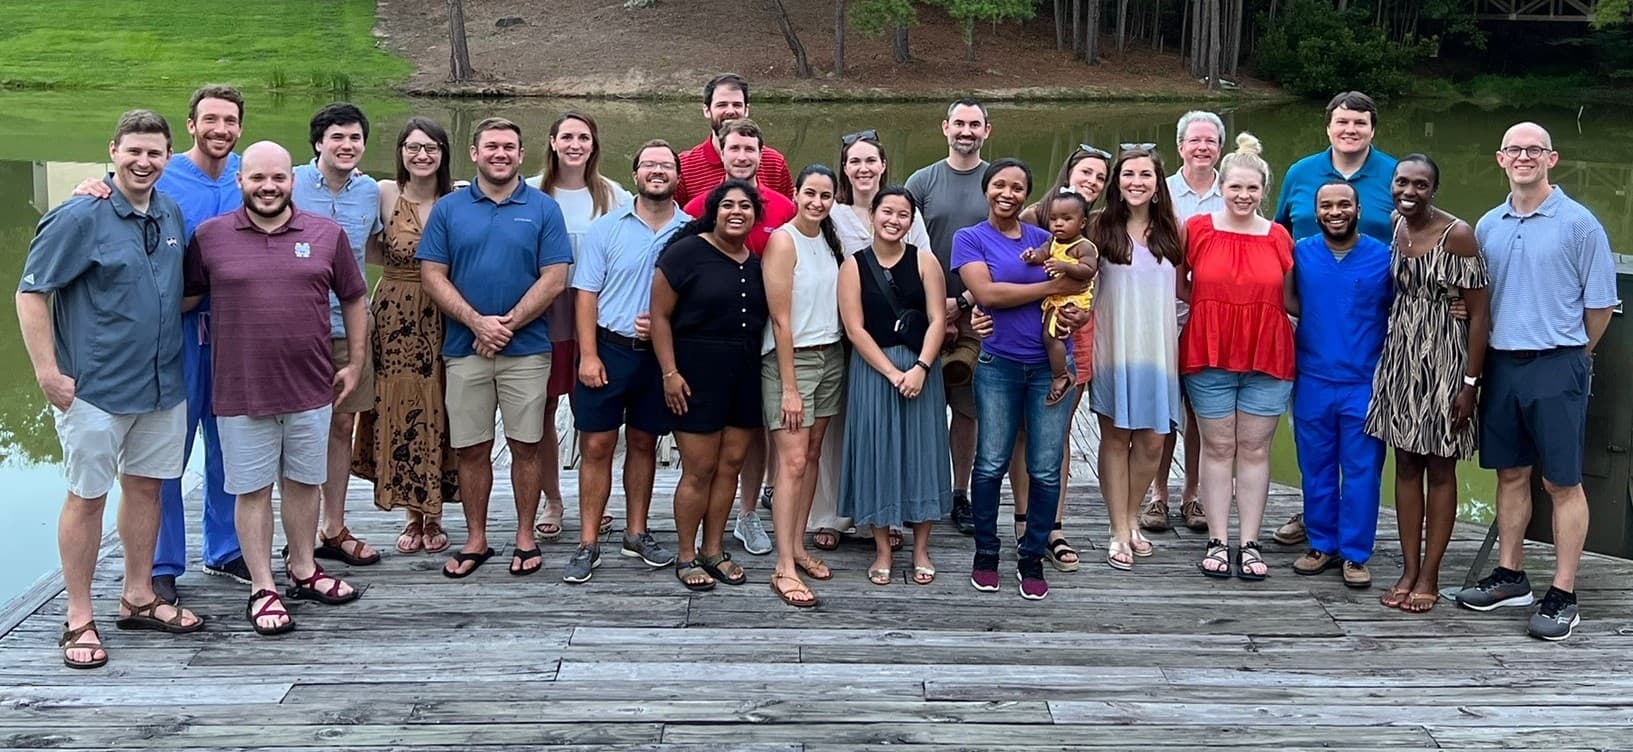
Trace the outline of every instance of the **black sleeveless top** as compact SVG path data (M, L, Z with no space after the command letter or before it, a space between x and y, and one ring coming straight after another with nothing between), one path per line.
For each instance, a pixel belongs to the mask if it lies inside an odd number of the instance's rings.
M880 266L878 259L871 247L856 253L860 283L860 296L863 313L864 328L881 349L905 344L894 330L896 316L888 296L894 291L880 288L876 276L870 269L883 269L888 284L893 283L898 306L905 310L916 310L927 315L925 294L918 266L918 249L909 243L902 256L892 267L885 269Z

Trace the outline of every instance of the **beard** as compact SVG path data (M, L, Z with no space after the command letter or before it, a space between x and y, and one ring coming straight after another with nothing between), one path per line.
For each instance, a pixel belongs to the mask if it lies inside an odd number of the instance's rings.
M271 209L263 209L256 202L256 194L252 193L244 196L244 205L248 211L264 218L273 218L279 216L290 206L291 198L289 193L282 194Z
M639 197L649 200L660 202L672 199L676 190L676 185L673 181L664 185L662 189L656 191L650 190L644 183L639 187L638 192Z
M1342 244L1346 244L1356 237L1358 229L1358 223L1352 221L1343 232L1335 235L1325 224L1321 225L1321 230L1323 235L1327 240Z

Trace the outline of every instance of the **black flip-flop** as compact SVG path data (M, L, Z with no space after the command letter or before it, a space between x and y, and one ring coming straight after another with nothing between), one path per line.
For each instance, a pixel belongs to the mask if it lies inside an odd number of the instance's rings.
M521 560L522 566L519 570L514 564L508 569L510 575L519 577L531 575L541 571L543 564L541 551L537 548L530 550L513 550L513 558ZM526 567L526 561L535 558L539 558L539 565L530 569Z
M467 577L474 573L488 560L495 555L495 551L490 547L479 553L458 552L453 556L452 561L461 565L468 562L474 562L474 566L463 572L452 571L445 565L442 569L443 576L454 579L459 579Z

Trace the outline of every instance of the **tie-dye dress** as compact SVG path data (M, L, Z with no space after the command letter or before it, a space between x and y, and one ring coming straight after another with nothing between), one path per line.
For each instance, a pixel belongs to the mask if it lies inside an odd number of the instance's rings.
M1095 320L1093 362L1094 379L1090 382L1090 402L1092 410L1111 419L1116 427L1128 430L1148 429L1164 435L1183 421L1179 375L1178 334L1175 299L1176 269L1168 260L1156 258L1145 245L1134 242L1131 264L1114 264L1102 257L1094 309Z

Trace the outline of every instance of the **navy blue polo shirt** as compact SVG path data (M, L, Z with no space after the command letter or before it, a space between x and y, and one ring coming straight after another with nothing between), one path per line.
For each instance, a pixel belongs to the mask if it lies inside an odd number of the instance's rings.
M146 214L137 211L108 178L104 180L112 191L109 201L79 195L51 210L42 219L28 252L17 291L53 295L53 340L59 371L76 381L76 396L109 414L132 415L168 409L182 402L186 395L181 360L181 299L186 230L180 206L161 192L154 191Z
M1346 181L1355 188L1361 209L1358 226L1360 232L1387 244L1391 241L1392 231L1390 216L1394 209L1390 188L1397 159L1373 146L1359 170L1346 178L1333 168L1330 148L1301 159L1290 167L1283 181L1274 221L1287 227L1295 241L1321 235L1316 209L1316 194L1321 186L1332 181Z
M511 195L496 203L482 192L477 181L438 200L432 208L414 258L447 265L451 282L467 304L483 315L504 315L510 311L540 278L542 267L573 262L573 255L563 215L555 199L519 180ZM551 351L547 317L542 315L517 331L499 356L518 357ZM475 338L468 326L447 316L443 355L450 358L474 355Z

